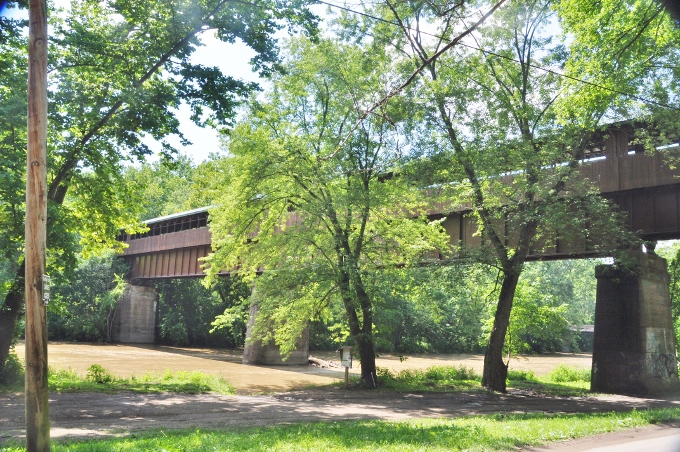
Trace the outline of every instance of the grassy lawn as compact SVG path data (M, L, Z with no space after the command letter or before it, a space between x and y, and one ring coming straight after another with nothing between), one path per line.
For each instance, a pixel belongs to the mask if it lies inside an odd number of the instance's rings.
M381 389L399 391L448 392L479 391L485 390L481 386L481 377L471 369L463 366L435 366L424 370L404 370L396 374L384 368L378 368L378 379ZM548 375L537 377L530 371L510 371L508 375L508 388L531 390L539 394L562 396L581 396L589 393L590 383L590 369L583 369L560 364ZM361 384L356 379L356 385Z
M80 376L72 369L65 370L49 368L48 387L50 392L73 392L77 391L90 392L106 392L129 391L141 393L156 393L167 392L193 394L212 392L223 394L234 394L234 389L222 376L205 374L200 372L175 372L167 371L162 374L149 373L128 378L122 378L111 373L99 365L95 364L88 369L86 376ZM0 392L23 392L23 368L21 372L8 384L0 384Z
M147 374L125 378L114 375L99 365L95 364L89 368L85 377L78 376L72 369L64 370L50 369L48 383L50 391L63 392L83 391L102 392L129 391L147 393L171 392L192 394L212 392L223 394L234 394L234 389L223 377L196 372L175 372L167 371L162 374ZM471 369L463 366L434 366L424 370L404 370L396 374L385 368L378 368L378 378L381 390L403 392L470 392L485 391L481 386L481 377ZM510 371L508 375L508 388L530 390L537 394L564 396L581 396L589 393L590 381L590 369L582 369L561 365L548 375L537 377L530 371ZM20 382L12 386L0 387L0 391L23 391L22 378ZM360 379L356 378L352 381L355 387L361 387Z
M264 428L212 431L157 431L120 438L85 441L53 442L53 451L169 451L301 451L419 451L483 451L512 450L521 446L532 446L546 443L664 422L680 418L680 409L651 410L598 414L547 415L537 414L477 416L453 419L425 419L396 422L378 421L358 421L297 424ZM23 450L18 446L6 446L6 452L13 452Z
M72 370L50 370L48 385L51 391L61 392L70 391L106 392L127 391L146 393L153 393L168 392L194 394L212 392L223 394L234 394L234 389L224 378L218 375L210 375L199 372L175 372L167 371L162 374L156 374L150 373L139 376L133 376L126 378L115 376L99 365L91 365L85 377L80 377Z

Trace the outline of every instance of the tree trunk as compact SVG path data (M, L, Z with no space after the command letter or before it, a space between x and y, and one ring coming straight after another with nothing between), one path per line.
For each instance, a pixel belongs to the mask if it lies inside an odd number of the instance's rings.
M23 261L17 272L12 285L4 300L4 307L0 311L0 373L2 373L13 342L16 323L20 316L24 305L24 279L25 267Z
M350 297L343 293L342 296L345 309L349 319L350 334L356 345L361 367L362 380L366 386L373 389L377 386L375 355L372 333L372 318L370 315L367 322L366 316L360 321L357 314Z
M506 392L506 381L508 369L507 365L503 360L503 348L506 334L509 324L511 310L517 285L521 272L516 270L511 272L504 272L503 279L495 316L493 328L490 336L484 359L484 366L482 382L482 386L495 391Z
M373 331L373 311L372 302L368 294L365 289L361 275L358 268L355 268L352 274L354 285L354 290L362 312L362 333L355 339L358 347L361 361L361 370L363 385L371 390L377 388L377 380L374 345L372 333Z
M375 355L373 340L371 334L362 333L354 338L355 342L357 346L360 360L362 381L365 386L370 389L375 389L377 386Z
M343 302L348 318L350 330L350 334L356 345L361 367L362 380L366 386L372 389L377 387L375 355L372 333L372 309L370 300L364 290L360 278L355 280L355 287L353 292L350 288L350 276L348 272L341 272L338 279L338 284ZM357 311L356 300L361 308L363 317L360 321ZM361 301L356 299L359 294L363 294ZM360 282L359 287L356 287L356 282Z

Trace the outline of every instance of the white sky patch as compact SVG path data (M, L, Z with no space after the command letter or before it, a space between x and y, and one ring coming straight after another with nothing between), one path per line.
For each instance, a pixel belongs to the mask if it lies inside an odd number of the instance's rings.
M269 82L254 72L249 62L257 53L239 40L235 44L226 43L218 39L212 30L201 35L201 41L204 45L197 48L190 58L191 64L199 64L209 67L217 67L224 75L250 82L257 82L264 91L269 87ZM189 156L196 165L208 159L209 154L221 152L219 131L211 128L198 126L190 119L191 113L190 107L183 103L175 113L180 123L179 130L193 144L186 146L182 146L178 136L168 136L166 140L183 154ZM154 151L154 155L147 158L148 162L158 160L158 153L161 149L161 144L148 135L142 141ZM278 41L279 47L289 37L288 30L284 29L273 35ZM322 20L326 17L325 8L321 5L316 5L312 9ZM321 29L325 28L322 22Z
M204 45L197 48L190 58L191 64L200 64L206 66L219 68L223 74L250 82L256 82L263 86L263 81L257 74L253 72L249 62L255 56L255 52L244 44L240 42L232 44L223 42L216 38L213 31L204 33L201 37L201 41ZM205 161L211 153L216 153L220 151L219 131L208 127L200 127L191 120L191 109L187 104L183 103L175 113L180 123L179 130L192 144L182 147L178 136L168 136L166 140L183 154L189 156L196 165ZM153 161L157 160L162 145L150 136L146 136L142 141L155 153L146 160Z

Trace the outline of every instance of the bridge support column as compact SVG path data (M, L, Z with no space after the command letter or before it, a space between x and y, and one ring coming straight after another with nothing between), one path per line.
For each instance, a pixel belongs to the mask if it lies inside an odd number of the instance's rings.
M638 395L654 395L678 390L678 374L669 289L669 277L665 259L652 254L637 252L630 252L638 264L636 271L627 272L610 265L596 266L597 288L591 390L597 392Z
M309 356L309 334L306 328L296 345L296 350L293 351L287 360L282 359L279 347L272 341L265 345L260 340L256 341L251 341L256 318L259 308L257 304L251 304L250 311L246 334L246 342L243 355L243 364L278 365L307 365Z
M139 286L128 284L125 290L122 300L118 303L113 324L112 335L112 341L122 343L141 343L150 344L155 342L156 305L157 301L157 295L153 287Z

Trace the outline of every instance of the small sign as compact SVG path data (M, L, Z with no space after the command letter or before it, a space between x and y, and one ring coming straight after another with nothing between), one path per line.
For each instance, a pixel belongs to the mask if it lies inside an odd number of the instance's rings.
M49 302L50 298L50 276L45 274L44 273L41 277L42 285L42 299L45 306L47 306Z
M351 346L344 346L339 348L341 364L344 367L352 368L352 356L351 352L352 348Z

